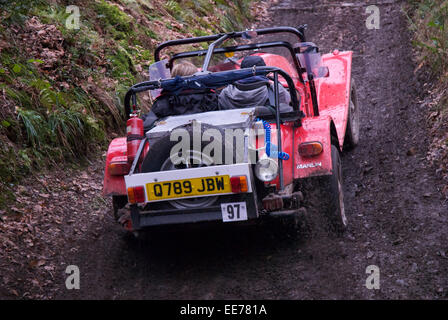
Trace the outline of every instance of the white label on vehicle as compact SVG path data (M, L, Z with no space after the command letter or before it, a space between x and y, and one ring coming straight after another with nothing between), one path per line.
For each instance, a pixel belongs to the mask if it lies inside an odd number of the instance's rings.
M240 221L247 220L247 210L246 203L244 202L235 202L231 203L225 203L221 204L223 222L227 222Z

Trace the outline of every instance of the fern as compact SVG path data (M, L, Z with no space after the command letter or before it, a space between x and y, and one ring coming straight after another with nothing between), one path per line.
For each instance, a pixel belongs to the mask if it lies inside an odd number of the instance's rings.
M18 108L17 111L18 115L18 119L22 121L23 125L27 134L28 142L33 146L39 146L46 141L48 136L48 132L46 124L44 119L41 114L36 111L32 110L27 110L22 108Z
M86 121L84 115L78 112L70 110L58 110L49 114L48 124L49 128L60 144L73 154L77 152L85 149L85 145L87 141L85 134L85 123Z

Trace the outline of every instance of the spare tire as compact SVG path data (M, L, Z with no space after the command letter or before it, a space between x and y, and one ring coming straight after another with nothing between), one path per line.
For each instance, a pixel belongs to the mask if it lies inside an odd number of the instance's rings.
M173 132L162 137L157 140L150 146L147 154L142 164L142 172L153 172L175 170L198 167L228 164L226 159L232 161L232 163L242 162L241 159L244 159L244 148L237 148L238 144L225 140L225 130L211 125L202 124L200 134L200 150L195 150L193 138L193 126L190 124L179 129L184 129L184 134L177 139L173 139ZM191 198L168 201L170 205L178 209L197 208L211 205L217 200L218 196L208 196L210 197ZM173 148L182 141L182 137L190 137L186 144L188 148L184 155L176 154L171 155ZM216 140L215 139L219 140L215 143L220 147L211 149L206 147ZM176 163L171 160L174 158L185 161ZM186 155L187 159L182 158Z
M332 171L331 175L319 177L320 187L319 192L320 190L321 204L323 205L323 209L329 222L329 230L338 235L342 235L347 228L347 223L348 223L345 211L343 187L342 166L339 149L336 145L331 145Z

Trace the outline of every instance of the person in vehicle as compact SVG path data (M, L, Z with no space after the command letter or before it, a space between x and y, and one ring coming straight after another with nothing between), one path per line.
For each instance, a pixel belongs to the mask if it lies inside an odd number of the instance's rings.
M270 105L274 105L273 101L274 93L274 87L266 76L253 76L248 78L237 81L233 84L228 86L222 90L219 96L219 105L221 109L229 109L250 107ZM261 56L246 56L241 63L241 68L250 68L254 66L266 66L265 62ZM278 85L279 93L279 103L289 105L290 101L290 96L287 90L279 83Z
M197 72L198 72L198 69L195 65L188 61L184 61L175 65L174 65L171 71L171 77L174 78L177 76L190 76Z
M144 131L149 130L157 119L169 116L198 113L202 112L218 110L218 95L213 90L207 89L203 89L199 90L184 90L180 93L176 94L162 90L161 94L154 102L149 113L142 116L144 123ZM190 76L198 72L197 66L187 61L182 62L177 64L172 69L171 74L173 78L179 76Z

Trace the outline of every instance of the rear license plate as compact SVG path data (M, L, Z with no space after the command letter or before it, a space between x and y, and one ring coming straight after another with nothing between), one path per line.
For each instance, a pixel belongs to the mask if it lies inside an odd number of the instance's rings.
M221 204L222 216L223 222L227 222L240 221L247 220L247 210L246 203L244 202L234 202L232 203L223 203Z
M179 180L173 180L146 184L146 188L148 201L188 197L200 196L227 193L231 193L230 179L229 175L221 175L223 176L204 177Z

